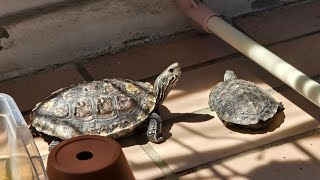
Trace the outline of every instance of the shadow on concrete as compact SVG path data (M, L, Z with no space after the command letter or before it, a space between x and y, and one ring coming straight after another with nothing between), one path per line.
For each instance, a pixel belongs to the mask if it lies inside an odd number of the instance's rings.
M183 114L179 113L171 113L171 115L175 118L167 119L169 120L164 120L162 124L162 134L164 138L164 142L161 143L163 143L171 137L172 135L170 132L171 128L173 127L175 123L183 122L192 123L197 123L207 121L213 118L213 116L209 114L184 113ZM132 137L125 137L118 139L118 141L122 146L123 147L127 147L135 145L143 145L148 143L149 142L145 134L146 134L147 130L147 124L144 124L141 128L137 129L131 136ZM161 117L161 113L165 113L167 114L171 112L164 106L162 106L160 115ZM193 118L193 117L197 117L198 118Z
M237 170L231 167L230 168L231 164L225 163L223 162L215 164L210 165L205 168L201 168L208 170L212 172L212 176L209 178L212 179L217 178L222 180L226 180L234 178L245 179L252 179L267 180L271 179L278 180L288 179L293 180L298 180L307 179L314 180L319 179L320 174L319 169L320 167L319 158L316 157L310 152L305 148L296 142L292 142L293 147L294 151L297 151L307 158L299 160L291 160L287 161L286 156L280 157L275 156L276 160L273 160L266 164L258 165L259 163L260 159L256 159L257 163L257 166L249 171L248 173L241 173ZM204 177L195 174L197 179L201 179ZM194 175L192 178L185 177L184 180L195 179ZM238 167L242 164L232 164ZM225 173L227 170L229 173ZM215 167L219 166L220 168ZM224 171L220 170L224 169Z

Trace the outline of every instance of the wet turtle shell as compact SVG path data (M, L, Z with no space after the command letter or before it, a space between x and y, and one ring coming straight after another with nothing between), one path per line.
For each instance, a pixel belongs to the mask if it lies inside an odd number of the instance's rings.
M37 131L53 137L57 137L63 140L85 134L108 136L112 138L117 138L129 134L145 120L154 109L156 101L153 91L153 87L150 83L119 79L106 79L102 81L94 81L80 84L66 88L61 89L53 93L42 102L37 104L31 113L32 125Z
M262 129L267 127L271 120L278 111L283 109L282 104L276 101L271 95L264 91L255 84L249 81L238 79L232 71L227 70L225 77L225 81L221 82L214 86L210 93L209 98L209 105L211 110L215 111L219 118L223 121L225 125L239 125L246 128L251 129Z

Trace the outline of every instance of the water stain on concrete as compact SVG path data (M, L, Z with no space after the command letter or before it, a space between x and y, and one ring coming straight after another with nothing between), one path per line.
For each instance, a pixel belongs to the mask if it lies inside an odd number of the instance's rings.
M122 0L118 2L121 2L123 7L127 7L130 12L137 14L147 14L145 13L153 14L158 14L165 13L167 8L168 9L175 7L175 2L173 2L170 0L164 0L160 1L156 0L147 0L149 1L142 0L128 1L126 0Z
M281 5L283 2L280 0L255 0L255 1L251 3L251 8L254 9L258 9L272 7Z
M9 38L9 34L5 28L1 27L0 28L0 52L3 48L1 45L1 39L5 38Z

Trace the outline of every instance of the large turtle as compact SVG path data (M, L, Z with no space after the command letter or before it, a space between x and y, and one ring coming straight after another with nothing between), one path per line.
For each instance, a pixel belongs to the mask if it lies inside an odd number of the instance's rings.
M32 125L30 127L33 136L42 136L49 144L49 150L58 143L63 140L85 134L107 136L115 139L121 137L131 134L137 127L149 122L148 129L146 134L149 141L156 143L163 141L161 133L161 119L157 111L172 88L176 85L181 73L181 69L178 63L173 63L158 76L153 86L147 82L142 82L125 79L106 79L99 81L86 82L61 89L53 93L35 106L31 114Z
M277 101L270 95L264 91L255 84L249 81L238 79L234 72L230 70L226 70L224 77L224 82L221 82L214 86L210 93L209 98L209 105L212 111L215 111L218 116L222 122L226 125L238 125L250 129L263 129L267 127L270 123L270 119L280 110L284 110L282 103Z

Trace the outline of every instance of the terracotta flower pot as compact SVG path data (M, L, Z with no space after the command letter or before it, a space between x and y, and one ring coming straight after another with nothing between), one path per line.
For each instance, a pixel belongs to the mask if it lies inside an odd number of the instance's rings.
M61 142L57 146L53 148L49 154L47 166L47 173L50 180L86 180L90 179L95 180L102 179L133 180L135 179L120 145L111 138L93 135L84 135Z

